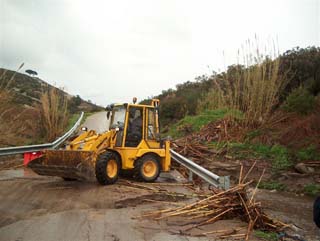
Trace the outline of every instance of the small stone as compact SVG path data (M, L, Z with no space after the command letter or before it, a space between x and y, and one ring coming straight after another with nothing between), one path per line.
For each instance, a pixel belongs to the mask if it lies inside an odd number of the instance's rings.
M306 174L314 173L315 169L314 171L314 168L306 166L304 163L299 163L295 165L295 168L299 173Z

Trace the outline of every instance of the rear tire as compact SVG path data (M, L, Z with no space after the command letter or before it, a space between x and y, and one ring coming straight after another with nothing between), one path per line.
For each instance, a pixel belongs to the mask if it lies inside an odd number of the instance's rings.
M158 158L157 158L153 155L148 154L138 159L135 164L135 172L138 179L147 182L154 182L158 177L160 173L160 164Z
M121 168L120 161L118 157L115 153L110 152L106 152L104 153L99 155L97 159L95 171L97 181L102 185L114 184L118 179L119 173Z

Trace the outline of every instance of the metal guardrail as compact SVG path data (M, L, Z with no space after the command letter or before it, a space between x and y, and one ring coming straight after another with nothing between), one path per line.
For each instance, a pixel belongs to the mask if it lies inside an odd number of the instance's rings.
M230 177L228 176L221 177L213 173L199 165L185 157L176 152L171 149L170 148L171 158L173 159L185 167L193 173L197 175L210 184L218 188L221 188L226 190L230 188Z
M76 130L81 123L84 114L82 111L81 114L79 118L72 128L62 136L55 140L54 142L50 143L40 144L36 145L22 146L3 148L0 148L0 156L10 155L21 154L28 152L34 152L39 151L45 149L54 149L56 148L63 143L66 139L70 137L72 133Z

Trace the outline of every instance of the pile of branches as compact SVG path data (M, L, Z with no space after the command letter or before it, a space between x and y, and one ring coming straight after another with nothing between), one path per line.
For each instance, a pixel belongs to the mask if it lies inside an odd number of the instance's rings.
M247 186L253 182L245 182L247 175L243 178L241 173L239 183L229 190L224 191L215 189L212 194L198 201L176 208L172 208L149 212L143 215L143 217L150 217L156 220L166 219L174 217L180 217L184 220L190 220L189 224L185 222L186 228L184 226L180 232L182 234L189 234L188 231L201 226L211 224L219 220L226 219L231 219L237 217L248 223L247 228L241 228L229 230L218 231L216 230L202 233L199 235L219 234L219 238L231 238L245 240L249 240L249 237L253 229L257 229L266 231L279 232L290 226L279 221L272 219L262 211L261 204L260 202L256 202L254 198L257 188L257 186L254 190L251 197L249 199L247 192ZM245 230L245 232L238 232L241 230Z
M213 141L219 141L226 140L230 139L230 135L228 133L228 129L230 126L230 122L225 119L216 122L212 122L205 126L198 132L189 135L183 138L178 139L172 142L172 148L179 153L188 157L200 164L203 164L203 161L207 159L210 160L206 157L213 155L219 154L223 154L223 148L218 151L208 147L205 143Z
M186 156L199 164L203 164L205 160L207 160L211 161L208 157L212 155L215 155L219 153L214 150L209 148L207 145L203 144L196 139L193 139L192 136L188 136L188 137L174 141L171 142L171 148L182 155Z
M200 131L192 135L194 139L196 139L199 141L204 141L208 142L215 141L219 141L217 142L224 140L229 139L229 135L228 130L231 126L231 124L227 119L223 119L223 120L212 122L201 128Z

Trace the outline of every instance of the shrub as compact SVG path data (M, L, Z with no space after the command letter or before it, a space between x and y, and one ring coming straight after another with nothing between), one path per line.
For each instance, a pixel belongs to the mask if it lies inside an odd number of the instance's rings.
M309 195L312 196L316 196L320 194L320 185L318 184L308 184L304 186L304 192Z
M316 105L316 98L305 89L300 87L292 91L287 98L285 103L284 105L284 109L288 112L293 112L298 113L304 115L308 114L314 110Z

